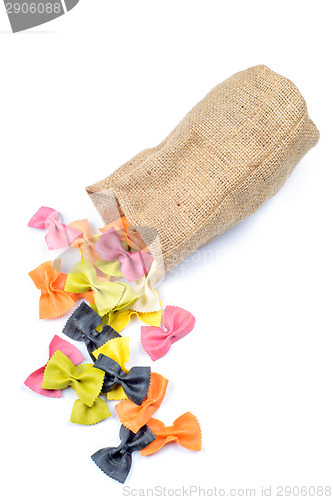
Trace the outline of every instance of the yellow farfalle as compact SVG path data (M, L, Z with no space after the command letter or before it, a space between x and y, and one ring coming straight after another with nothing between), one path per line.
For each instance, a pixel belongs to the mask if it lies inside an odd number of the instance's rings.
M130 360L129 341L129 337L120 337L118 338L112 339L96 350L92 353L97 359L100 354L104 354L118 363L123 371L127 373L129 371L126 367L126 363ZM107 399L112 400L117 400L128 399L122 387L119 385L107 393Z
M160 326L162 318L162 308L158 311L151 312L145 313L136 311L132 309L128 309L123 311L111 311L103 318L104 324L108 324L110 326L118 332L122 331L128 324L132 316L136 316L143 322L151 326Z
M143 322L151 326L160 326L162 318L162 305L160 304L159 310L151 312L140 312L133 309L133 306L136 302L139 296L137 294L135 300L131 300L133 291L131 291L131 294L125 293L120 303L117 307L103 315L101 313L102 319L102 323L95 329L100 332L106 323L118 332L122 331L128 324L132 316L136 316ZM90 304L93 309L98 312L97 308L94 304Z

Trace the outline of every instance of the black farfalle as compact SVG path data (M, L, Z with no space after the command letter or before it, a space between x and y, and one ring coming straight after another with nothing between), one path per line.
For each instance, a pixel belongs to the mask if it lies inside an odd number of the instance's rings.
M82 302L69 318L64 326L63 333L72 339L78 341L83 341L86 345L88 351L93 361L97 360L92 353L95 350L100 347L110 340L122 336L108 325L104 325L101 331L99 332L95 329L102 323L102 319L87 303Z
M147 425L144 425L136 434L131 431L122 425L120 429L119 435L121 442L119 446L115 447L109 447L101 449L92 455L91 458L102 471L110 477L124 484L130 470L132 462L132 452L134 451L143 449L156 439L156 437Z
M97 360L94 364L94 367L104 371L105 372L104 383L102 388L102 392L110 392L116 385L120 384L124 390L127 397L133 402L138 405L142 404L143 400L147 394L150 383L150 374L151 370L150 367L132 367L126 374L122 369L118 363L105 355L100 354Z

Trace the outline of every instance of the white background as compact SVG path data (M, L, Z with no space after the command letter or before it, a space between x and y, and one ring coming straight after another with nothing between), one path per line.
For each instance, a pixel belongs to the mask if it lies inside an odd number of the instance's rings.
M12 34L2 4L0 18L0 112L2 320L1 404L1 471L8 486L6 498L63 499L121 498L124 487L103 474L89 458L99 448L118 444L119 423L110 402L112 417L95 426L83 427L69 423L75 396L69 388L60 400L40 397L24 386L25 377L47 361L48 345L54 334L60 335L66 318L47 321L38 320L38 293L27 273L53 256L45 247L44 232L26 228L28 220L42 204L60 210L66 223L88 217L97 229L102 223L83 188L104 177L144 148L157 145L183 117L212 87L236 72L261 63L293 80L308 102L309 114L322 133L318 145L306 155L280 192L249 218L179 266L159 287L163 305L172 304L190 310L198 320L195 329L152 367L170 380L165 401L155 416L169 424L184 411L193 411L202 425L203 449L199 454L171 444L152 457L133 456L133 467L126 484L133 489L197 485L206 488L256 488L258 498L262 486L293 485L332 485L333 481L332 196L332 1L309 1L137 0L81 0L77 7L63 17L24 33ZM130 335L131 365L152 363L139 344L140 323L135 321L122 333ZM84 346L77 344L85 356Z

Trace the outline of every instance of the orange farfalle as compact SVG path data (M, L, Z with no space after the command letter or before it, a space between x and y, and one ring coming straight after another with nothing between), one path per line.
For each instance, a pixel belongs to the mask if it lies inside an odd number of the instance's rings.
M148 252L149 250L138 231L136 231L133 227L127 220L123 215L122 217L107 225L99 229L103 233L110 229L112 226L117 232L119 238L127 243L127 245L133 249L142 251L143 252Z
M51 261L49 261L42 264L32 271L29 274L35 285L41 292L39 303L39 319L54 319L68 312L74 306L76 301L80 298L85 298L90 301L93 301L92 291L84 294L74 294L63 291L64 285L67 275L59 272L54 268Z
M201 430L197 418L192 413L187 412L176 419L172 426L167 427L159 420L152 418L146 423L156 437L154 441L145 448L141 450L141 455L145 456L153 454L164 446L167 442L176 442L185 448L196 451L201 451Z
M141 427L145 425L160 406L165 396L168 380L159 374L155 373L151 373L151 379L147 395L141 405L139 406L127 399L116 405L115 407L118 417L124 426L131 430L133 433L137 433Z

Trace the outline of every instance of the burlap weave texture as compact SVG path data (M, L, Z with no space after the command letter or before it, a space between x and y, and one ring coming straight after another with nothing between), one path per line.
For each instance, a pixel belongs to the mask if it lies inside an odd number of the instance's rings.
M161 144L156 147L144 150L105 179L87 188L87 191L106 224L123 215L135 226L146 226L157 230L160 245L150 247L154 255L166 273L197 249L251 214L280 189L299 161L319 140L319 132L309 117L304 99L294 84L265 66L259 65L237 73L212 89L184 118Z

